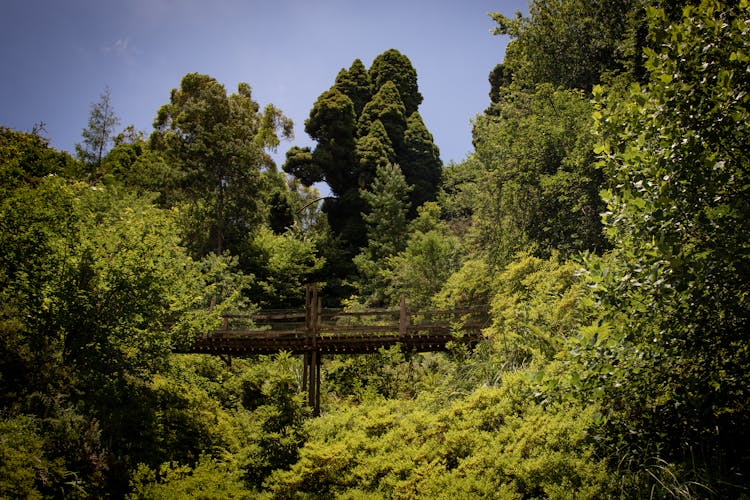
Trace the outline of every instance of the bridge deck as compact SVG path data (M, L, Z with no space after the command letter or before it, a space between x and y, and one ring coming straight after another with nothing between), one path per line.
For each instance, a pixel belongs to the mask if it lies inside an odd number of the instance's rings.
M380 333L372 327L349 328L345 331L323 331L313 336L304 330L220 330L212 334L199 337L190 351L197 353L233 355L263 355L286 351L296 355L315 350L322 354L368 354L398 344L408 351L424 352L433 351L446 351L450 342L477 344L482 338L480 330L485 325L481 323L461 326L462 333L460 337L451 333L451 327L444 325L431 325L407 329L406 333L401 335L391 327L381 327Z

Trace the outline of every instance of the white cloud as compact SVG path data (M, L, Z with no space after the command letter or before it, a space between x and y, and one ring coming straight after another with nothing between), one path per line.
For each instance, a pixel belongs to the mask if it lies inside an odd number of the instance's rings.
M135 57L142 52L136 46L131 43L129 37L121 38L110 44L102 46L101 52L105 54L110 54L118 58L124 59L129 63L135 62Z

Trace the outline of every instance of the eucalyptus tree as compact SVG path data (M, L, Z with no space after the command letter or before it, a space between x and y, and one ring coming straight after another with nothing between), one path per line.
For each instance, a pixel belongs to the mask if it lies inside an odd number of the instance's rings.
M236 93L228 95L223 85L210 76L190 72L183 78L180 87L172 90L169 103L159 108L154 124L155 131L151 134L151 146L179 169L182 179L180 186L183 198L189 208L188 237L190 246L196 254L203 255L209 252L221 253L226 249L235 250L249 231L264 221L266 208L264 197L267 185L274 182L273 177L278 176L274 162L268 153L279 145L280 139L292 137L292 122L270 103L261 110L259 104L252 98L250 85L240 82Z

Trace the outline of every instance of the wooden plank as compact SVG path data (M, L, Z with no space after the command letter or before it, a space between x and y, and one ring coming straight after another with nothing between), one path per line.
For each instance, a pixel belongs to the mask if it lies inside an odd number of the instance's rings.
M442 310L414 311L410 314L414 316L425 315L461 315L477 313L489 313L489 306L479 306L479 307Z
M290 336L295 337L300 336L305 336L308 332L304 329L291 329L287 330L218 330L213 338L281 338Z
M325 324L320 326L320 333L360 333L383 332L398 332L398 324L388 325L358 325L354 326L338 325L327 325Z
M371 309L366 311L343 311L343 310L336 312L322 313L321 315L325 317L335 317L339 318L348 317L356 317L379 316L385 316L398 317L399 313L399 310L382 309Z

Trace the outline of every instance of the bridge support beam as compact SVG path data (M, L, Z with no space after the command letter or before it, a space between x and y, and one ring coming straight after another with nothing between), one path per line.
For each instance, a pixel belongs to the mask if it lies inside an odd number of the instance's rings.
M307 390L308 396L308 404L312 409L314 417L320 415L320 398L321 382L320 378L321 366L321 354L318 348L317 343L320 321L321 300L318 296L317 286L313 285L306 285L305 328L307 332L307 345L308 351L304 352L303 385L303 391Z
M320 412L321 376L320 378L321 366L321 355L316 349L303 353L304 364L303 371L303 391L307 391L308 405L313 409L313 415L318 416Z

